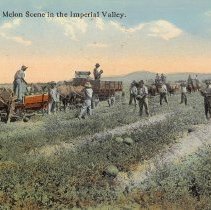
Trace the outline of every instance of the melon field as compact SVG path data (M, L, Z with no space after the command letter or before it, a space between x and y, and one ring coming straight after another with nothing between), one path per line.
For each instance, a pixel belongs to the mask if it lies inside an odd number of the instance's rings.
M126 90L126 97L117 100L115 106L109 107L106 102L101 102L95 110L93 115L81 120L75 118L79 110L69 110L50 115L35 115L27 122L13 122L9 124L1 123L0 130L0 209L139 209L207 209L211 209L211 123L205 118L204 111L203 98L198 92L188 95L188 105L180 104L180 93L169 97L169 103L160 107L158 95L149 99L150 117L139 116L139 106L128 105L129 97Z

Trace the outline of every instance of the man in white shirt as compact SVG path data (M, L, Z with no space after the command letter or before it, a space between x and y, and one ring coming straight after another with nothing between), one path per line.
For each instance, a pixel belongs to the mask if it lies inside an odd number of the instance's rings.
M48 110L48 114L55 113L56 109L56 107L58 100L58 92L56 87L56 83L54 82L52 82L51 85L49 92L49 101Z
M140 116L142 116L143 112L143 107L145 108L145 112L147 116L149 116L149 112L148 97L148 88L144 85L144 81L142 79L139 83L140 87L139 86L137 98L139 100Z
M185 83L183 82L181 85L181 100L180 104L182 104L184 101L186 106L187 104L187 97L186 92L187 94L187 88Z
M86 82L84 86L85 87L84 92L85 98L83 99L85 99L83 104L82 107L81 111L78 117L79 119L83 118L86 114L91 115L92 115L92 108L91 110L92 102L93 90L91 85L90 82Z
M160 104L162 107L163 98L164 100L168 105L167 95L167 91L168 93L167 88L167 87L165 83L162 83L160 91Z
M20 70L17 71L14 77L13 88L14 93L17 97L17 101L20 102L22 102L24 94L24 86L28 83L25 80L25 72L28 67L27 67L23 65Z

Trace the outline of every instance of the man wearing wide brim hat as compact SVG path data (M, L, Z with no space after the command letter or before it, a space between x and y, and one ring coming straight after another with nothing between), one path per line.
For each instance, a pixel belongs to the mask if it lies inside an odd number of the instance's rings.
M137 100L139 100L140 116L142 116L143 112L143 108L145 108L145 112L147 116L149 116L149 112L148 97L148 88L144 85L144 81L142 79L139 83L139 87L138 91Z
M97 63L96 62L95 67L93 71L94 79L96 80L100 80L101 76L101 75L103 72L103 70L99 70L100 65L101 64Z
M211 81L208 80L204 83L206 83L207 88L211 88Z
M21 69L17 71L14 77L13 88L14 92L17 97L17 101L20 102L23 100L23 97L25 93L25 88L26 90L25 85L26 87L27 83L25 80L25 72L28 67L27 67L24 65L22 65Z
M161 80L161 78L158 73L157 73L155 77L155 84L159 84Z
M135 107L137 104L137 100L136 99L138 91L137 86L137 84L135 80L134 79L130 86L130 91L129 89L130 93L130 97L129 104L130 106L134 100Z
M90 82L86 82L84 85L85 89L84 87L84 102L82 106L81 111L78 117L79 119L84 118L86 114L91 115L92 115L92 107L91 109L92 103L93 91L92 86Z
M22 65L21 69L24 71L28 68L27 66L23 65Z

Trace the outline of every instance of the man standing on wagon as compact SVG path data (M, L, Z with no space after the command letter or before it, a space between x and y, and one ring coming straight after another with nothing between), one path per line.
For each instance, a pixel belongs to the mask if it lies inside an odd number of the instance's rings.
M84 86L85 87L84 92L84 102L82 106L81 111L78 117L79 119L84 118L86 114L91 115L92 115L92 106L91 108L92 102L93 90L91 85L90 82L86 82Z
M22 102L24 94L24 88L26 84L27 86L27 83L24 78L25 78L25 72L28 67L27 67L23 65L20 70L17 71L14 77L13 88L13 90L16 96L17 96L17 100L15 101L20 102Z
M103 70L99 70L100 64L98 63L97 62L93 71L95 81L96 80L100 80L101 76L101 75L103 72Z

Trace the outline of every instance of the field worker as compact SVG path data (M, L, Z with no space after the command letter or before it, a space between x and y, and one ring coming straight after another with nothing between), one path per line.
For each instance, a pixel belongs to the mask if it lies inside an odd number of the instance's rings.
M99 104L100 102L99 97L100 96L96 95L92 98L93 108L96 108Z
M99 70L100 64L98 63L97 62L93 71L95 81L96 80L100 80L101 76L101 75L103 72L103 70Z
M55 113L56 109L56 107L58 99L58 92L56 87L56 83L54 82L53 81L50 85L49 96L48 113L48 114Z
M188 84L192 84L193 80L192 82L192 78L190 74L188 77Z
M211 89L211 82L206 82L206 91L210 89Z
M161 77L161 82L166 83L166 77L162 72Z
M99 101L99 97L96 93L95 96L93 93L92 99L92 103L91 108L94 109L99 105L100 99Z
M129 106L130 104L131 106L133 99L136 107L137 104L136 99L138 91L137 89L137 85L135 80L131 83L130 91L130 95Z
M27 83L24 78L25 78L25 72L28 67L27 67L23 65L20 70L17 71L14 77L13 88L14 93L17 97L17 102L22 102L24 94L25 87L27 84Z
M211 115L211 110L210 112L211 107L210 109L211 103L211 84L210 82L206 82L206 88L203 94L202 94L204 97L204 106L206 118L207 118L208 120Z
M184 101L186 106L187 104L187 94L186 96L187 92L187 88L185 83L183 82L181 85L181 100L180 104L182 104Z
M113 106L115 103L116 98L115 100L115 94L114 93L112 94L111 95L108 100L108 103L109 107Z
M195 80L198 81L198 75L195 75Z
M155 84L159 84L161 79L160 78L159 74L157 72L155 79Z
M92 110L91 108L92 104L92 100L93 92L92 87L90 83L91 82L86 82L84 86L85 87L84 91L85 99L81 109L81 111L78 117L79 119L84 118L86 114L91 115L92 115Z
M160 91L160 104L162 107L163 98L164 100L168 105L167 94L167 87L165 83L162 83L162 85Z
M148 99L148 88L144 85L144 81L142 79L139 83L140 87L139 86L137 98L139 100L140 116L142 116L143 112L143 107L145 108L145 112L148 117L149 115Z
M61 109L61 105L60 94L56 86L56 111L62 110Z

